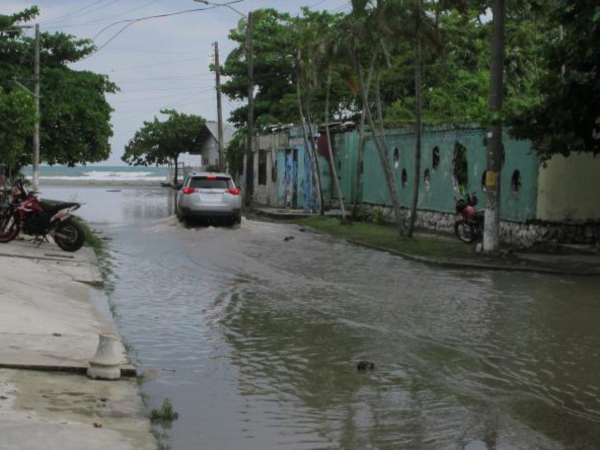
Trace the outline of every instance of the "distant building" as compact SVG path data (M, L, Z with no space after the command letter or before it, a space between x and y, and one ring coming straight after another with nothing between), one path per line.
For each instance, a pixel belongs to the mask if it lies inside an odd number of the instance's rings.
M217 165L219 156L218 155L219 146L218 135L218 124L215 122L207 122L201 134L201 147L199 151L195 152L185 153L180 156L179 162L186 166L190 166L196 168ZM235 128L230 124L225 123L223 127L223 131L224 149L226 149L234 134Z

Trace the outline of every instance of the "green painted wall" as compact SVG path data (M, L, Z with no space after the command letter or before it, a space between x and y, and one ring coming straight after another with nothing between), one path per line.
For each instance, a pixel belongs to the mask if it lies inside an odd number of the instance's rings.
M419 209L453 213L455 201L452 171L455 144L459 143L467 149L468 173L468 191L477 193L480 199L480 207L484 206L484 194L482 188L482 179L486 164L486 148L483 141L487 131L480 128L452 129L437 128L428 130L423 134L422 145L421 176L419 192ZM538 160L526 141L516 141L504 136L504 143L506 151L501 183L501 209L502 219L512 221L528 221L536 218ZM414 188L414 158L415 140L412 132L394 130L387 133L389 152L388 156L395 176L396 186L402 207L410 207ZM366 203L391 205L380 159L370 134L366 141L364 153L364 169L363 198ZM515 170L519 171L522 182L519 192L512 192L511 179ZM433 148L439 147L440 161L438 168L433 169ZM425 185L425 170L429 170L430 178L429 186ZM394 156L395 148L398 148L399 162L395 163ZM406 171L406 184L402 183L402 171Z
M334 152L334 158L338 175L345 202L351 204L355 202L356 166L358 142L358 133L339 133L332 136Z
M455 145L459 143L467 149L468 192L476 192L480 199L480 208L484 208L485 198L482 188L482 180L486 165L486 148L484 142L486 130L476 127L467 127L460 129L438 127L425 130L422 141L422 153L419 209L453 213L455 209L455 196L452 171ZM501 212L503 220L524 222L536 218L538 203L538 160L527 141L515 141L504 135L505 157L501 182ZM414 156L415 140L412 130L392 130L387 133L390 161L395 177L396 186L402 207L410 207L414 188ZM346 202L352 204L356 198L355 192L358 142L358 131L334 134L334 158ZM378 154L371 136L367 133L364 150L363 181L362 194L364 203L390 205L389 196ZM289 148L296 148L298 153L297 208L303 208L305 204L305 175L310 175L305 168L304 142L298 130L290 130ZM320 168L326 203L331 197L333 188L329 164L326 158L319 156ZM281 147L278 151L279 203L284 207L285 187L285 149ZM519 171L521 183L518 190L513 190L511 180L515 171ZM433 149L439 147L439 166L433 168ZM406 183L402 183L402 171L406 171ZM425 171L429 171L429 184L425 182ZM397 147L399 157L396 163L394 156Z

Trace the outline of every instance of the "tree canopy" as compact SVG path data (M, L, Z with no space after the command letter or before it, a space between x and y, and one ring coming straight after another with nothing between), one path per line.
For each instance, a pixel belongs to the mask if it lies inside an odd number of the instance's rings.
M105 98L107 94L116 92L117 88L106 76L87 71L76 71L67 65L78 61L95 51L95 45L89 40L82 40L63 33L41 33L40 66L40 109L41 113L40 148L41 161L50 164L58 164L70 166L102 161L110 156L109 138L113 135L110 120L112 109ZM23 22L32 20L39 12L36 6L10 16L0 16L0 88L9 106L4 107L2 117L12 121L15 129L21 130L24 136L32 132L32 108L26 107L27 102L33 104L33 98L25 89L14 82L15 78L32 91L32 82L34 51L34 39L25 36L16 26ZM30 164L32 160L32 139L27 139L17 145L16 140L3 140L4 154L19 155L18 165ZM19 98L15 103L6 99L10 97ZM28 102L23 95L30 96ZM10 147L5 142L11 142Z
M379 41L383 42L380 61L381 97L385 127L413 126L415 119L415 91L413 53L409 20L417 4L422 10L422 101L424 125L473 122L485 125L501 119L517 137L530 139L543 159L557 153L567 154L572 151L600 152L600 77L596 62L600 60L600 7L590 0L516 0L507 3L505 75L505 104L502 117L489 117L488 105L491 29L488 0L413 0L355 0L350 14L335 14L305 10L297 17L271 9L258 10L254 16L255 117L257 124L299 122L294 89L298 73L310 80L311 114L316 122L323 120L326 73L333 67L331 102L332 116L346 119L359 118L360 108L353 57L356 51L364 67L368 67L370 57ZM232 99L246 100L248 77L245 50L246 23L243 19L237 28L230 32L230 39L239 44L225 61L223 73L230 77L222 91ZM233 112L230 120L242 131L246 125L246 107L242 106ZM348 51L352 36L359 36L357 48ZM296 58L301 50L303 59Z
M562 154L567 156L572 152L589 152L595 154L600 154L600 71L598 66L600 59L600 7L597 2L586 0L554 0L543 2L547 8L544 12L547 21L545 38L538 57L545 66L536 82L539 87L539 100L523 109L512 118L513 132L517 137L530 139L538 153L545 159L554 154Z
M187 152L196 151L200 149L202 130L206 123L205 119L199 116L180 113L174 110L160 110L168 118L164 121L160 121L156 116L150 123L145 121L142 128L136 132L134 136L127 145L122 160L128 164L138 166L161 165L173 161L176 165L180 154Z

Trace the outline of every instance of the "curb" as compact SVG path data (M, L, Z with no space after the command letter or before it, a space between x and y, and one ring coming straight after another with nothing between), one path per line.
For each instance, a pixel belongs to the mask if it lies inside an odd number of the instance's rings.
M86 374L89 365L85 364L64 366L62 365L15 364L7 363L0 363L0 369L8 369L23 370L47 372L79 374ZM133 378L137 376L137 370L135 366L131 365L121 365L120 369L122 377Z
M472 263L466 262L459 262L447 260L442 260L415 255L409 254L392 249L362 242L346 238L342 238L346 241L352 244L392 254L409 260L444 267L459 269L473 269L499 271L520 272L551 274L589 276L600 276L600 272L586 271L564 271L541 267L531 267L515 266L492 264Z

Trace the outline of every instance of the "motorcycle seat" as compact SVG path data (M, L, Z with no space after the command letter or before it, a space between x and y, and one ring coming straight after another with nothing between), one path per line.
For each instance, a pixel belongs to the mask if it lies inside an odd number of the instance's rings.
M66 203L62 203L47 205L43 205L44 210L47 214L52 215L56 214L60 210L75 206L79 206L80 204L79 203L65 202Z

